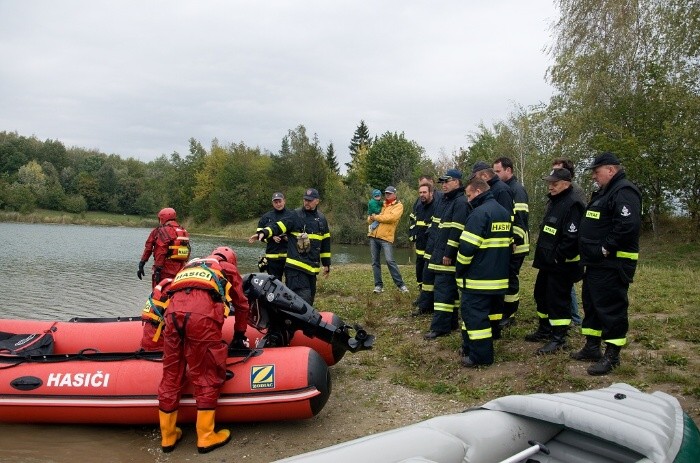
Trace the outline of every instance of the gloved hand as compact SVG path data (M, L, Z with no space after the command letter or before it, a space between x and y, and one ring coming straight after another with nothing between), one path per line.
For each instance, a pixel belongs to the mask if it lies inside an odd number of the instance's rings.
M141 280L142 278L145 274L144 267L146 262L144 261L140 261L138 265L137 277Z
M241 331L236 331L230 344L230 347L236 349L248 349L248 339L245 335L245 332Z
M161 280L161 273L162 267L154 267L154 274L153 278L154 278L156 284L158 284Z
M268 261L266 257L267 256L262 255L258 262L258 268L260 272L264 272L267 270L268 266Z

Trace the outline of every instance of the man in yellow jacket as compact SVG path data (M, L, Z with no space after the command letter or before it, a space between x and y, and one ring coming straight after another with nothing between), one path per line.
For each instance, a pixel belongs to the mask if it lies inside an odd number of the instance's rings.
M370 214L367 219L368 224L376 220L379 224L374 230L370 230L368 234L371 254L374 279L374 293L379 293L383 292L383 284L381 271L380 250L383 251L386 262L393 281L402 293L408 293L408 289L403 280L397 265L393 257L393 245L396 229L403 212L403 205L397 198L396 194L397 190L392 186L387 186L384 192L385 198L380 214Z

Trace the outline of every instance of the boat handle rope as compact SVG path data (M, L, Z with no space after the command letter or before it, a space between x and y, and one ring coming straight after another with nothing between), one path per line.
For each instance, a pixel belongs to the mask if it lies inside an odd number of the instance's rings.
M152 352L142 351L138 351L131 353L126 353L104 354L94 348L87 348L73 354L48 355L34 356L6 356L0 355L0 361L4 359L10 359L15 360L13 363L0 366L0 370L7 369L26 363L60 363L69 361L78 360L101 362L110 362L127 360L132 359L138 359L155 362L162 362L162 356Z
M12 368L25 363L60 363L69 361L78 360L101 362L112 362L133 359L137 359L155 362L162 362L162 354L158 353L140 350L132 353L103 353L94 348L86 348L72 354L45 355L35 356L9 356L0 354L0 361L10 359L14 361L9 364L0 366L0 370ZM226 364L227 367L247 362L252 357L261 353L261 349L249 349L247 353L242 359L232 362Z
M234 362L228 363L227 361L226 365L227 367L247 362L252 356L260 353L261 351L257 349L249 349L249 351L247 355L241 359Z

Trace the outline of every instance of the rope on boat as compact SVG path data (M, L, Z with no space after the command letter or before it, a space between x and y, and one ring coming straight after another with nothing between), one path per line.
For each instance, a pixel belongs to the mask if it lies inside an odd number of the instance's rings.
M0 366L0 369L8 369L26 363L60 363L77 360L101 362L108 362L121 361L135 359L157 362L162 362L162 352L155 352L139 351L128 353L102 353L98 350L93 348L87 348L72 354L32 355L23 356L15 355L11 356L5 355L0 355L0 363L9 362L8 364Z
M27 363L60 363L77 360L101 362L111 362L129 360L134 359L155 362L162 362L162 352L153 352L140 350L128 353L103 353L94 348L85 348L76 353L70 354L34 355L20 356L22 355L4 355L0 354L0 370L11 368ZM226 363L227 367L247 362L252 357L261 353L261 349L249 349L244 357L234 362Z

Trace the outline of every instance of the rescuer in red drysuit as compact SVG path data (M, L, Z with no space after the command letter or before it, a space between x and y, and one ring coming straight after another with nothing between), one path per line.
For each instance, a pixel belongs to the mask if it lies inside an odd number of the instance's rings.
M189 235L185 228L179 225L176 219L176 211L172 208L163 208L158 214L160 225L151 231L147 240L138 266L137 277L141 280L145 273L144 267L152 254L154 258L154 265L152 271L152 287L156 286L163 278L173 278L189 259L190 251Z
M215 411L220 391L225 381L228 346L222 339L222 325L230 307L235 311L234 334L231 347L245 347L245 330L247 325L249 306L243 291L241 276L237 268L237 256L230 247L218 247L207 257L190 261L175 277L169 288L170 300L165 318L163 366L163 375L158 392L160 425L162 436L162 448L164 452L172 451L182 436L181 430L176 427L177 412L187 369L187 376L194 388L194 394L197 406L197 445L199 453L206 453L227 443L230 439L230 431L226 429L214 432Z

